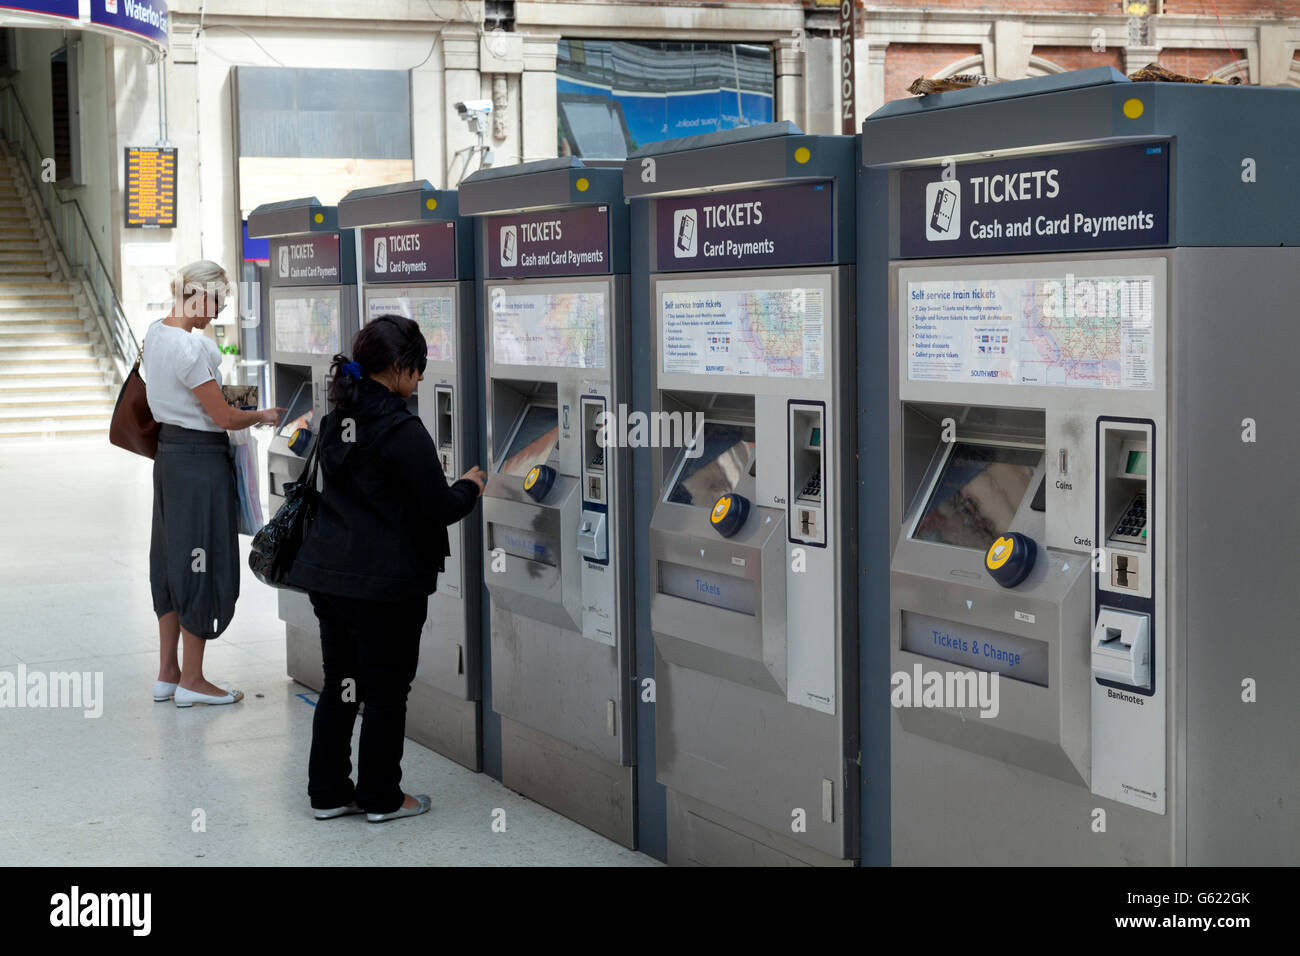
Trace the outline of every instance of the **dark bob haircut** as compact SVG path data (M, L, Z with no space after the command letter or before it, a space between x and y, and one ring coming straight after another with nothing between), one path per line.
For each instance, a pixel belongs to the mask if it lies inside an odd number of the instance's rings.
M334 356L331 371L330 399L337 406L350 406L356 403L359 380L343 373L342 367L353 360L362 367L362 377L389 371L404 372L414 370L422 374L427 364L427 343L417 323L406 317L385 313L369 321L355 337L352 348L352 359L341 353Z

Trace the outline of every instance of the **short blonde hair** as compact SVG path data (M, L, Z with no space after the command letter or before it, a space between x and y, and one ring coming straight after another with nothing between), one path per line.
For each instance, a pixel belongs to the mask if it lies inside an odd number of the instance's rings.
M196 260L182 267L172 281L173 295L176 300L186 302L194 295L204 293L214 293L222 303L228 292L229 281L225 269L217 263L210 260Z

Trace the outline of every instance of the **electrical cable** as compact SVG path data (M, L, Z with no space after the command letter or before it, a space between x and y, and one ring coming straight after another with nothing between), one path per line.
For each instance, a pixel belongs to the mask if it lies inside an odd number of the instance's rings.
M1238 58L1227 37L1217 4L1217 0L1211 0L1211 4L1214 10L1217 22L1226 47L1232 60L1232 64L1235 68L1238 62ZM1248 74L1245 80L1249 80Z

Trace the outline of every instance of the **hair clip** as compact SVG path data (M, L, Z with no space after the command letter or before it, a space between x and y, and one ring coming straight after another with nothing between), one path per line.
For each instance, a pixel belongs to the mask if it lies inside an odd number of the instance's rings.
M342 366L340 370L343 375L359 380L362 376L364 371L359 362L351 361Z

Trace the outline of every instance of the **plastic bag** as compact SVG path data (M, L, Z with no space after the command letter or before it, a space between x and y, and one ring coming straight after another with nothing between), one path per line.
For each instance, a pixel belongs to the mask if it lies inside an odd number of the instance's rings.
M261 503L260 475L256 441L248 428L230 432L231 447L234 459L239 505L237 533L247 535L256 535L263 525L263 515Z

